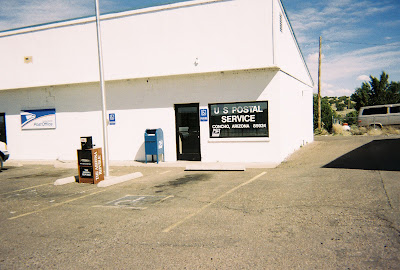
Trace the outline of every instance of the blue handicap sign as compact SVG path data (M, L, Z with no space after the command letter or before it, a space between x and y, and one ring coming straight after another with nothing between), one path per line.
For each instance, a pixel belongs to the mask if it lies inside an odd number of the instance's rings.
M208 121L208 110L206 109L200 109L200 121Z
M109 116L109 124L111 125L115 125L116 124L115 117L115 113L110 113Z

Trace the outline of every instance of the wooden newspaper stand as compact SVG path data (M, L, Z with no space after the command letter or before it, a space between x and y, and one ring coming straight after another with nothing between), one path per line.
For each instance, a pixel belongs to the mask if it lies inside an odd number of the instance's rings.
M104 180L104 175L102 153L102 148L94 148L88 149L78 150L78 163L79 183L87 183L96 184L103 180Z

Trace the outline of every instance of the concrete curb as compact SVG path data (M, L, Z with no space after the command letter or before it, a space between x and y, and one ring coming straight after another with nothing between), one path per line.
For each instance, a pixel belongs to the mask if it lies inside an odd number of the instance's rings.
M138 178L143 176L143 174L139 172L136 172L134 173L121 176L113 177L109 177L105 180L102 181L97 184L98 187L107 187L112 185L117 184L131 180Z
M76 182L76 180L75 176L72 176L64 178L60 179L57 179L54 183L54 185L62 185L70 183L72 183Z
M267 162L212 162L190 161L175 161L155 163L147 163L136 161L110 161L110 167L139 167L158 168L162 167L167 168L167 167L182 168L193 165L205 166L213 164L216 166L239 166L243 167L247 169L254 168L275 168L281 163ZM78 169L77 161L71 160L30 160L8 160L5 164L5 166L12 167L20 167L26 165L52 165L56 168L71 169Z

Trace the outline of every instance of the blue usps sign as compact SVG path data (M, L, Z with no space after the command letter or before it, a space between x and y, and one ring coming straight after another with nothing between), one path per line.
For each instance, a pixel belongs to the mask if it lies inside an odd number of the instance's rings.
M116 124L115 117L115 113L110 113L109 116L109 124L111 125L115 125Z
M200 121L208 121L208 110L206 109L200 109Z
M23 130L34 129L55 129L56 127L56 110L54 109L38 109L36 110L23 110L20 112L21 122L21 129Z

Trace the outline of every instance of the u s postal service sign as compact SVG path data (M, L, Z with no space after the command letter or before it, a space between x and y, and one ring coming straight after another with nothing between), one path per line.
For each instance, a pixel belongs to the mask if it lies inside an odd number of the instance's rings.
M20 114L21 118L21 129L24 130L47 129L55 129L56 127L56 110L54 109L38 109L36 110L21 110Z
M218 104L209 104L210 118L209 122L210 128L210 138L232 138L255 137L269 137L268 112L268 101L255 101L253 102L220 103Z

